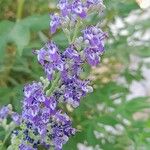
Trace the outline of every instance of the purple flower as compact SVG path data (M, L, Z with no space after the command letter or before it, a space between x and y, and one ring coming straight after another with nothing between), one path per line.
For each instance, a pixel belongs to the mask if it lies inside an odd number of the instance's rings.
M59 58L60 60L59 51L59 50L55 43L51 41L52 42L48 42L45 46L46 50L47 48L48 56L50 56L46 59L50 62L56 62Z
M85 7L82 2L81 0L75 0L72 4L72 12L76 14L76 15L82 17L80 18L85 18L87 16L86 12Z
M23 103L23 108L22 115L23 119L27 119L25 120L31 119L32 121L33 117L34 117L39 113L40 109L40 103L45 101L45 96L44 96L42 83L38 82L37 83L35 82L31 83L33 84L29 84L24 87L24 95L25 97Z
M75 49L73 45L72 45L66 49L63 54L65 57L66 58L72 59L76 62L81 62L81 58L80 55Z
M48 97L44 103L46 107L53 111L56 109L57 103L54 97L49 97L49 99Z
M88 63L92 66L97 66L99 64L100 60L100 58L99 53L96 53L92 48L89 48L85 49L84 53L85 51L85 56L87 60Z
M102 30L96 27L92 26L90 27L89 27L83 31L83 38L86 45L84 50L85 56L87 60L87 61L90 65L95 66L99 64L100 60L100 55L102 55L104 51L104 41L107 36L107 34L103 32L102 31Z
M36 82L31 83L33 84L29 84L25 86L23 92L24 90L24 95L27 99L28 98L34 95L37 91L42 90L42 83L40 82L36 83Z
M63 80L66 80L72 76L79 76L79 73L80 75L82 69L81 68L83 67L81 67L83 63L82 59L81 58L80 54L75 48L73 45L71 45L63 52L62 57L63 61L65 61L65 67L61 73L61 76Z
M68 114L64 114L60 113L62 112L61 110L57 110L57 102L55 98L51 96L52 97L47 97L44 92L42 84L39 82L32 82L34 83L25 86L24 91L25 97L23 103L23 109L22 116L23 122L26 122L26 130L30 130L30 132L39 136L39 144L47 147L52 146L47 143L47 139L49 138L49 142L51 139L54 143L56 149L59 148L61 149L64 143L66 143L70 136L74 134L75 133L75 129L71 127L71 122L69 116L66 115ZM30 144L33 140L32 139L27 132L24 132L25 139L24 140L29 142ZM21 148L29 148L31 147L26 147L26 145L20 145Z
M57 122L62 124L63 125L69 122L70 124L70 119L68 115L66 114L62 114L61 111L57 111L55 115L56 120Z
M38 150L34 148L33 148L28 145L22 144L19 145L19 150Z
M48 52L43 48L39 49L41 50L35 52L36 55L37 53L37 58L40 64L43 65L45 64L46 59L48 59L49 55L48 57Z
M58 6L61 11L62 16L65 17L67 14L68 16L69 11L70 13L70 9L69 5L68 0L59 0Z
M54 65L52 64L45 64L44 69L45 73L47 77L50 81L53 79Z
M86 42L87 42L90 47L95 48L96 48L97 51L102 53L104 50L104 41L107 36L107 34L103 32L102 31L101 29L94 26L90 26L92 27L89 27L83 31L83 37Z
M38 54L37 55L38 60L39 62L43 67L48 79L51 80L53 79L53 73L58 70L59 71L63 71L64 67L64 62L62 60L61 53L60 55L59 50L55 43L51 41L52 42L48 42L47 45L46 43L44 47L34 53Z
M87 3L87 7L93 6L93 5L97 6L99 4L103 4L103 0L87 0L86 3Z
M18 125L20 125L21 121L21 117L18 113L14 112L11 117L12 117L13 121Z
M72 77L70 78L69 78L65 80L64 81L62 85L63 89L64 97L64 101L68 103L74 107L75 108L79 106L81 98L85 96L87 93L91 92L91 87L87 84L89 84L89 81L80 80L80 79L76 77Z
M66 115L68 114L62 114L59 110L55 115L56 122L59 124L55 126L52 128L53 142L56 150L57 149L62 149L62 147L68 140L70 136L74 135L76 131L75 129L71 127L71 122L69 116Z
M10 108L7 106L3 106L0 110L0 120L3 119L7 118L7 116L8 116L10 112Z
M60 16L56 14L52 14L51 17L50 25L51 31L52 34L56 32L57 28L59 28L61 24L61 20Z

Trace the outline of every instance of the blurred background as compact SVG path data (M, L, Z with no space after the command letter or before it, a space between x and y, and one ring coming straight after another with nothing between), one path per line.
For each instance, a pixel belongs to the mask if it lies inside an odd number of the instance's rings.
M85 75L92 80L92 83L94 87L94 92L86 97L81 103L80 107L73 112L71 108L68 109L68 113L72 116L74 126L80 131L64 146L64 150L150 150L150 72L150 8L148 7L150 2L145 3L141 0L104 0L106 8L100 19L102 29L109 33L109 38L106 43L106 52L103 56L101 64L96 68L86 68ZM52 36L49 32L49 12L57 12L56 5L57 1L53 0L0 0L0 106L11 103L14 107L15 111L20 112L23 93L22 89L24 84L39 79L43 72L35 57L32 53L32 48L39 49L48 40L53 38L62 50L68 45L67 41L60 30ZM93 17L86 23L89 24L95 22L97 18ZM0 129L0 140L2 140L4 132Z

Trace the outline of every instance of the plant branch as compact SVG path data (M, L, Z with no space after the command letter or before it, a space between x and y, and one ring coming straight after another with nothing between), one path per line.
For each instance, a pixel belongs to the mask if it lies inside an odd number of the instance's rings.
M58 73L57 72L55 80L53 81L50 89L46 91L46 95L49 96L50 96L55 89L58 84L58 83L60 79L60 74Z
M18 0L18 5L16 17L16 21L20 21L20 20L22 17L23 8L25 0Z

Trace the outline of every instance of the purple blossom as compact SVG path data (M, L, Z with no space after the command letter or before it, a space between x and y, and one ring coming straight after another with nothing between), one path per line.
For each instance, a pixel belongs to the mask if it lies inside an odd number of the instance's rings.
M3 119L7 118L7 116L8 116L10 112L10 108L7 106L3 106L0 110L0 120Z
M106 33L102 32L102 30L97 27L93 26L92 26L90 27L89 27L83 31L83 38L86 45L85 49L84 50L85 56L87 60L87 61L90 65L95 66L99 64L100 60L100 55L102 55L104 51L104 40L106 39L107 35Z
M59 50L55 43L51 41L52 42L50 42L46 44L45 44L44 48L42 48L34 53L38 54L37 55L38 60L39 62L43 67L48 79L51 80L53 79L53 73L58 70L59 71L63 71L64 67L64 62L62 61L61 54L60 55Z
M99 4L103 4L103 0L87 0L86 3L87 3L87 7L93 6L97 6Z
M69 5L68 0L59 0L58 6L61 11L62 16L65 17L67 14L68 16L69 11L70 13L70 9Z
M72 12L81 17L81 18L85 18L87 16L85 7L82 2L81 0L75 0L72 4Z
M70 136L74 135L76 131L75 129L71 127L71 122L69 116L66 115L68 114L62 114L62 113L58 111L55 116L57 118L55 118L58 123L59 126L56 125L52 130L53 138L53 142L55 146L55 149L62 149L62 147L68 140Z
M22 144L19 145L19 150L38 150L34 148L33 148L28 145Z
M73 45L72 45L66 49L63 54L66 58L72 59L76 62L81 62L81 58L80 55L75 49Z
M27 125L27 129L33 130L31 131L34 132L34 130L37 130L36 134L40 135L39 141L40 139L40 144L44 146L46 144L47 147L49 143L46 143L46 139L48 138L54 142L56 148L58 147L58 143L56 141L60 142L59 148L61 149L64 143L66 143L70 136L74 134L75 130L71 126L71 122L67 114L62 114L60 110L57 110L57 102L55 98L51 96L52 97L47 97L44 93L42 85L39 81L39 83L33 82L34 83L25 86L24 91L25 97L23 103L23 108L22 117L24 121ZM32 141L31 137L25 133L24 133L26 138L24 139L29 142ZM67 125L68 129L64 130L64 126L65 128ZM51 131L49 131L49 128L51 128ZM30 93L28 90L32 91ZM50 137L47 135L51 135ZM31 94L33 92L35 93Z
M46 50L47 49L49 57L47 58L49 62L55 62L60 59L59 53L59 49L58 48L54 42L48 42L45 46Z
M66 63L65 62L65 66L64 70L60 73L62 73L61 76L63 80L66 80L72 76L79 76L80 72L81 73L83 61L82 61L80 53L76 50L75 46L71 45L63 52L62 57L62 58Z
M87 62L92 66L97 66L99 64L100 60L100 58L99 53L95 52L94 49L90 48L88 48L84 50L86 59L87 59Z
M29 84L25 86L24 87L24 91L23 89L24 93L24 95L27 99L28 98L34 95L37 91L42 90L42 83L41 82L35 83L37 82L33 82L33 84Z
M43 65L45 64L46 59L48 59L49 58L48 53L44 48L42 48L38 51L35 51L35 54L37 54L37 58L40 64Z
M97 49L95 50L101 53L103 53L104 49L104 41L107 36L107 34L103 32L102 31L101 29L94 26L90 26L92 27L89 27L83 31L83 36L84 40L88 43L88 46Z
M63 82L62 87L63 85L64 101L70 104L74 107L75 107L75 108L79 106L81 98L85 96L87 93L91 92L91 88L92 89L89 85L89 81L83 80L78 79L77 77L71 77L73 78L69 78Z
M12 117L13 121L18 125L20 125L21 121L21 117L18 113L14 112L11 117Z
M57 28L59 28L61 24L61 20L60 16L56 14L52 14L51 17L50 25L51 31L52 34L56 32Z

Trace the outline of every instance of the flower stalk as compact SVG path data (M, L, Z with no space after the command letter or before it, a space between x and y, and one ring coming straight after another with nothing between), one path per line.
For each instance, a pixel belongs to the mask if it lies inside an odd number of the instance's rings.
M23 8L25 0L17 0L18 6L17 8L16 21L20 21L21 17L22 19Z

